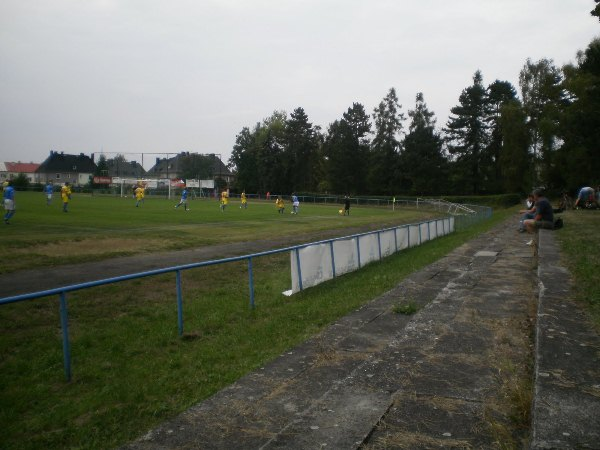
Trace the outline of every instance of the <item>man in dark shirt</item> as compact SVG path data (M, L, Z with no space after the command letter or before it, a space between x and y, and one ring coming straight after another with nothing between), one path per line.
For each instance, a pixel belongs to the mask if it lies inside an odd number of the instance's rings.
M528 219L523 222L528 232L532 233L541 228L546 229L553 229L554 225L553 210L552 206L541 190L534 190L534 197L536 209L535 217L532 219Z

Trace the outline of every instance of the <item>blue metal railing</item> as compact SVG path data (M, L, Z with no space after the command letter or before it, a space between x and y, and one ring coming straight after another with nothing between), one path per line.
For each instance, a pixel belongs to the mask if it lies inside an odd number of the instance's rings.
M239 256L169 267L103 279L18 295L0 298L0 305L4 305L49 296L58 295L60 302L60 317L62 332L64 370L67 381L71 381L71 357L68 324L68 316L67 293L120 282L175 272L176 278L176 287L178 332L181 337L184 332L183 319L183 298L181 282L181 272L185 270L227 263L247 260L249 285L250 308L255 308L253 266L252 262L254 258L286 252L294 252L296 258L300 290L302 290L302 276L300 270L299 250L309 246L329 243L332 247L334 241L356 238L357 242L358 260L360 269L360 247L359 243L360 237L392 230L407 228L408 240L408 248L410 248L410 226L417 226L419 231L419 245L422 241L421 230L421 224L428 224L428 232L430 223L437 221L433 220L414 224L406 224L399 226L304 244ZM486 214L477 214L480 221L490 216ZM381 260L381 247L379 253ZM335 277L335 268L333 276Z

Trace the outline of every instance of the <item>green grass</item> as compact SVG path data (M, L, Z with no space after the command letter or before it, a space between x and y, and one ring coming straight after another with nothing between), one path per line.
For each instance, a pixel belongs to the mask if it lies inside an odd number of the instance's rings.
M415 314L418 310L419 309L417 305L412 301L407 302L409 303L398 304L394 305L393 309L392 309L394 313L399 314L406 315L410 315Z
M152 427L184 410L313 335L337 319L393 287L409 274L431 263L491 226L505 219L512 211L500 211L489 221L394 255L358 271L306 290L289 298L280 293L290 287L289 255L275 255L254 260L256 309L249 309L246 265L238 263L196 269L183 273L185 338L178 338L173 274L81 291L69 296L69 318L72 347L73 380L69 384L64 380L57 298L47 298L0 307L0 424L0 441L5 449L112 448L140 436ZM156 213L166 228L177 228L179 221L192 220L196 227L202 225L202 215L189 220L183 211L172 211L172 205L162 201L163 209ZM306 221L306 229L315 229L307 206L299 217L273 219L277 227L294 227L295 219ZM93 224L90 218L73 219L78 233L87 226L92 230ZM72 235L59 221L67 220L58 213L51 224L67 236ZM319 213L324 220L339 226L345 218ZM108 219L99 220L97 226L117 230ZM32 225L25 211L19 211L25 227ZM382 218L392 212L377 209ZM157 224L154 233L165 232ZM314 207L317 212L326 211L325 207ZM246 212L230 211L232 216ZM191 214L197 205L193 201Z
M46 206L43 193L17 192L16 199L17 211L9 226L2 225L0 236L0 254L12 256L0 259L0 273L30 268L53 266L148 252L173 250L225 243L299 236L303 234L315 234L332 229L362 228L377 229L409 222L415 222L434 217L433 213L409 208L395 209L368 207L353 207L351 216L343 217L338 214L340 204L301 204L300 215L291 215L288 203L285 216L278 214L273 202L251 201L247 210L239 209L240 202L232 199L224 214L220 211L218 202L212 199L199 199L189 201L190 211L173 208L177 201L148 196L143 207L136 208L134 199L103 196L73 195L68 214L62 212L60 198L55 198L51 206Z
M561 214L564 221L564 227L556 232L561 250L561 258L573 276L576 299L587 308L597 329L600 330L600 269L600 243L598 237L598 226L600 222L600 211L576 210L578 211L567 211Z

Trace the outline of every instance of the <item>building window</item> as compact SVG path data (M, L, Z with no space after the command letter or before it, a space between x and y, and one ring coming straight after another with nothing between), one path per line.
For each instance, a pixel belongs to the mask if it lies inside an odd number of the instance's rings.
M56 175L56 179L60 179L61 178L60 173L57 173Z

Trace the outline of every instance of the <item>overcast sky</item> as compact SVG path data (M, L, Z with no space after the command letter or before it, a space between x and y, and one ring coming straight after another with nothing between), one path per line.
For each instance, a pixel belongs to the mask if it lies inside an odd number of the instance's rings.
M585 49L593 37L600 35L600 22L588 13L596 4L591 0L173 0L0 0L0 160L43 162L51 149L72 153L105 152L109 158L118 152L180 152L220 153L228 160L235 138L244 126L252 126L277 110L291 111L302 106L313 124L325 129L356 101L371 112L393 86L405 113L414 107L416 92L423 92L428 106L436 114L439 128L446 123L450 108L456 105L461 91L472 83L474 71L481 69L486 86L496 79L507 80L518 86L518 74L528 57L535 61L549 57L559 66L574 60L577 50ZM147 169L155 157L143 159Z

